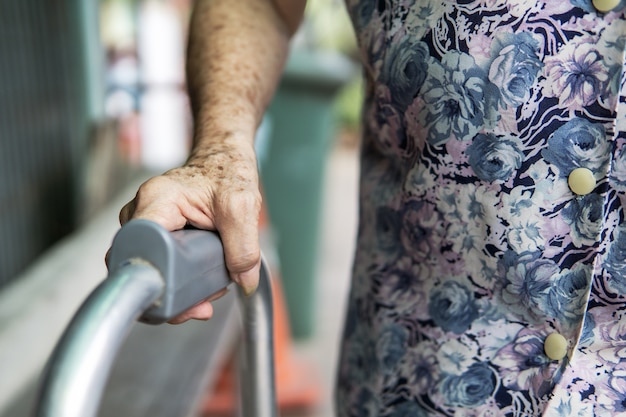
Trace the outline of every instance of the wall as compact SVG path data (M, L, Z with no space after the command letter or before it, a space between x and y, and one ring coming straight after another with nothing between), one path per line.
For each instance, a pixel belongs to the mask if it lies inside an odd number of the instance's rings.
M85 53L84 4L80 0L20 1L0 0L0 288L7 284L39 254L75 227L77 207L79 199L79 181L89 128L89 107Z

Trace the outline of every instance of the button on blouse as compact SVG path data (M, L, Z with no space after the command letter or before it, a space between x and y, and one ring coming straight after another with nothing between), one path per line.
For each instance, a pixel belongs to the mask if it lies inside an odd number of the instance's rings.
M549 359L556 360L561 360L566 356L567 352L567 341L564 336L558 333L552 333L546 337L544 344L544 350Z
M592 2L594 7L599 11L602 12L608 12L615 8L618 4L619 4L620 0L593 0Z
M568 184L570 188L575 194L580 195L586 195L590 193L595 189L596 183L594 176L592 171L586 168L577 168L572 170L568 178Z

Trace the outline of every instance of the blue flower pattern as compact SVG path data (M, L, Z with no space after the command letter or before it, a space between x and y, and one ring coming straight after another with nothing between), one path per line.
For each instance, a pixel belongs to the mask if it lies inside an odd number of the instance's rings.
M517 107L525 103L529 100L532 87L536 81L543 64L538 58L538 43L527 31L517 34L498 34L492 48L494 57L489 70L489 78L492 83L497 86L505 103L512 106Z
M337 388L337 410L340 417L512 416L517 417L621 416L626 412L626 263L626 105L624 59L626 51L626 1L609 13L598 13L590 0L346 0L359 42L366 80L360 204L360 227ZM593 192L579 197L568 188L568 176L575 168L588 168L597 182ZM544 340L554 332L567 339L567 357L553 361L544 353Z
M542 152L543 158L559 169L560 175L564 177L575 168L583 167L597 172L609 162L611 146L606 139L604 128L601 124L594 124L583 118L576 118L567 122L556 130L547 142L547 146Z
M445 331L449 331L460 334L467 330L478 316L478 309L470 292L457 282L452 281L443 283L441 288L435 288L430 295L429 304L429 313L436 325Z
M468 54L461 53L457 51L450 51L443 56L441 62L433 61L428 68L428 76L422 88L422 96L425 103L419 114L420 122L428 129L428 142L433 145L439 145L444 143L452 137L462 140L469 140L481 129L495 126L497 118L497 104L499 92L495 86L489 82L487 74L475 64L474 59Z
M482 180L488 182L501 181L507 181L520 167L524 156L521 150L521 143L514 138L507 138L497 137L491 134L478 134L466 152L469 158L469 163L477 177Z

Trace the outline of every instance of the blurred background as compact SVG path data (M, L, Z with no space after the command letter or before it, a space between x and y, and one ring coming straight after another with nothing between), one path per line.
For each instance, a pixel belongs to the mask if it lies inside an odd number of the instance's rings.
M0 417L28 416L41 370L54 344L76 309L106 274L103 257L118 227L117 214L146 178L183 163L189 150L192 125L186 93L184 70L187 27L192 0L0 1ZM356 230L357 161L362 84L354 34L342 0L313 0L308 3L305 20L292 42L290 55L278 90L258 132L256 143L267 215L262 225L263 249L278 280L281 327L278 367L279 399L284 415L331 416L332 390ZM206 323L177 326L136 326L103 401L103 415L232 415L232 400L219 395L230 390L228 346L238 343L236 335L226 338L206 355L204 342L194 339ZM169 398L195 404L180 414L160 404ZM179 365L177 355L198 357L203 366ZM198 387L193 399L173 390L191 385ZM223 334L220 320L212 319L213 333ZM224 306L224 316L236 314Z

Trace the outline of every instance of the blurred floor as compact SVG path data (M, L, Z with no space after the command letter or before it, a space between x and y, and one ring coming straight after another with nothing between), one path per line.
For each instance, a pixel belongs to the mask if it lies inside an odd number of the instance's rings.
M332 153L327 170L324 206L324 215L318 287L316 317L317 327L313 338L296 343L296 356L312 363L319 374L323 391L322 403L316 409L307 411L283 413L283 417L333 417L333 408L332 404L339 345L343 324L357 225L357 212L358 152L354 145L347 146L339 144Z

